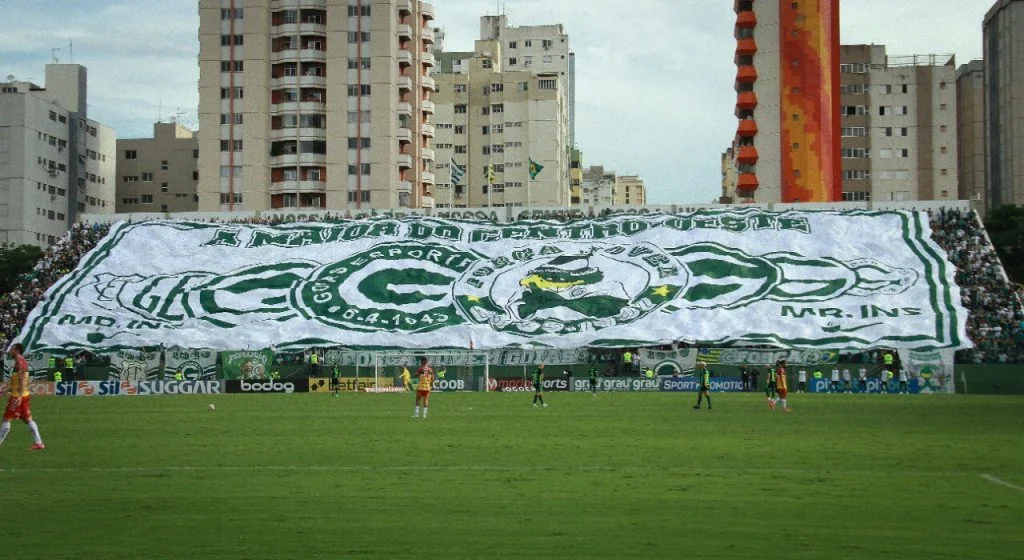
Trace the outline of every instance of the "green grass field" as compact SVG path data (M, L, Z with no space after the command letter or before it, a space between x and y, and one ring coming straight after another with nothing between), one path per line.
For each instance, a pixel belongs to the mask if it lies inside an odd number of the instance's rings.
M49 449L30 453L28 430L18 422L0 451L0 488L5 534L3 550L16 560L74 558L120 559L245 558L853 558L1024 558L1024 397L792 395L793 414L771 413L757 395L716 394L714 411L692 411L693 394L548 394L548 409L531 408L531 394L434 394L430 419L413 419L410 395L235 395L170 397L36 398L32 407Z

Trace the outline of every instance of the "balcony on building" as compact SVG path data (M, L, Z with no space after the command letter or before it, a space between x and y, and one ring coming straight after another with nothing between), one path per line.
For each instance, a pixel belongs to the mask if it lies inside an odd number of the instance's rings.
M737 95L736 110L735 112L738 117L741 112L752 111L757 108L758 104L757 95L751 91L749 92L739 92Z
M738 147L736 154L736 162L743 164L755 164L758 160L758 153L755 147L751 145L743 145Z
M412 133L410 129L406 127L399 127L396 133L396 137L400 143L408 143L412 141Z
M398 24L396 30L399 40L408 40L412 38L412 26L408 24Z
M743 12L748 12L753 10L753 4L754 0L734 0L734 12L738 14L738 13Z
M435 161L435 151L431 148L423 148L421 152L421 158L426 161Z
M414 0L396 0L397 8L400 15L405 14L411 14Z
M740 173L738 176L736 185L737 191L744 192L751 192L755 190L759 187L759 182L755 173Z
M396 110L399 115L412 116L412 105L408 102L399 102L396 107Z
M436 61L435 57L432 53L428 52L422 52L420 58L421 63L428 66L432 67L436 65Z
M396 187L397 192L401 194L403 193L410 194L412 190L412 183L406 180L398 180Z
M751 118L749 119L740 119L737 134L741 137L749 137L756 136L758 132L758 127L756 121Z
M426 19L431 20L435 19L434 7L431 3L419 1L419 11L422 18Z
M757 54L757 46L756 41L752 38L739 38L737 41L737 45L735 53L735 57L746 56L751 56Z
M412 156L409 154L398 154L396 160L399 168L412 168Z
M435 183L435 173L428 171L421 171L421 182L427 185L433 186Z
M427 123L421 124L421 132L423 136L430 137L434 137L435 133L435 125Z
M757 26L757 18L755 12L751 11L742 11L737 14L736 28L741 29L751 29Z
M435 32L432 26L424 26L422 29L422 38L424 42L432 44L435 42Z
M409 50L405 48L401 48L396 55L396 59L400 65L411 65L413 59L412 54Z
M422 100L420 104L422 112L430 114L434 114L435 110L435 102L428 100Z
M751 64L749 65L740 65L737 69L736 81L740 83L752 83L756 81L758 76L756 68Z
M412 80L410 76L398 76L396 83L400 90L412 90Z
M422 87L431 91L436 91L436 82L432 77L428 76L423 76L422 81Z

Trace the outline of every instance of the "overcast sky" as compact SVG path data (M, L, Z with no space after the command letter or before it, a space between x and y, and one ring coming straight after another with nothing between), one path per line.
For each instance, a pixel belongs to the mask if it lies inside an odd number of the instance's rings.
M720 154L729 144L737 124L734 115L733 0L525 0L435 0L436 25L446 29L446 50L470 50L479 33L479 17L503 9L514 26L563 23L576 56L576 137L586 165L600 164L621 174L638 174L646 181L650 203L709 202L720 193ZM151 137L152 123L180 111L185 123L196 124L197 90L198 21L196 0L0 0L0 79L9 74L44 86L45 66L54 54L63 62L76 62L89 68L89 116L115 129L119 138ZM923 0L842 0L842 44L885 43L890 55L945 53L956 54L958 65L982 55L981 19L995 0L930 0L922 10Z

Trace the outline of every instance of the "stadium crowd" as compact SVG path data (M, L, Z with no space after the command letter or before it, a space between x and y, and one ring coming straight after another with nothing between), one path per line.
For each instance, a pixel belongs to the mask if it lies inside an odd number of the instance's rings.
M990 244L976 213L942 209L930 213L933 239L948 252L950 260L957 267L956 280L961 289L963 303L969 311L967 326L968 334L977 348L958 352L958 362L975 363L1024 363L1024 310L1021 287L1008 281L994 249ZM18 334L29 313L42 298L46 290L60 278L76 267L81 258L109 231L109 225L80 223L71 228L60 240L49 248L31 272L24 274L13 291L0 295L0 347L4 347ZM265 219L248 217L235 220L218 220L219 223L274 225L285 221L282 216ZM328 214L323 216L309 215L307 221L335 221L342 217Z

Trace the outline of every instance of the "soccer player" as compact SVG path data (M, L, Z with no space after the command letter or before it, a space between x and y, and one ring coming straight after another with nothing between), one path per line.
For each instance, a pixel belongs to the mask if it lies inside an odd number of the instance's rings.
M777 373L774 367L769 364L768 369L765 391L765 393L770 410L774 411L777 397Z
M402 385L407 392L413 392L413 388L411 379L411 375L408 369L406 364L403 364L401 373L400 377Z
M544 408L548 406L544 401L543 398L544 362L540 362L532 377L533 386L535 393L533 400L533 406L536 407L538 400Z
M906 369L901 367L899 373L899 378L898 376L899 384L899 390L901 394L908 394L908 373Z
M419 381L416 392L416 403L414 417L419 417L420 407L421 401L423 406L423 418L426 418L428 413L429 399L434 379L434 371L428 364L427 357L421 357L420 362L421 364L417 370L417 374Z
M839 387L840 371L838 368L833 368L831 375L830 388L829 392L834 393L839 391Z
M851 374L848 368L843 368L842 373L842 378L843 380L845 393L851 393Z
M881 394L888 394L888 384L890 378L892 374L887 369L883 368L880 373L880 382Z
M595 364L591 363L588 371L589 377L590 388L592 396L596 396L598 385L598 377L597 368Z
M3 443L10 430L10 420L20 419L27 425L32 435L34 443L30 449L37 450L45 449L39 433L38 426L32 418L30 407L29 370L27 362L23 356L23 347L19 342L10 347L9 355L14 363L10 379L10 390L8 402L0 428L0 446Z
M699 410L701 406L702 397L706 397L708 402L708 410L710 410L712 405L710 394L710 373L704 361L699 361L697 364L697 372L699 384L697 404L692 408Z
M858 372L859 378L859 392L863 393L867 393L867 368L863 367L860 367Z
M798 392L802 393L806 390L807 373L806 369L800 369L798 373Z
M776 389L783 408L783 412L791 412L787 405L788 385L786 373L786 364L785 360L779 360L776 365L777 365L776 374L777 378L776 383ZM772 410L774 410L774 406L772 406Z

